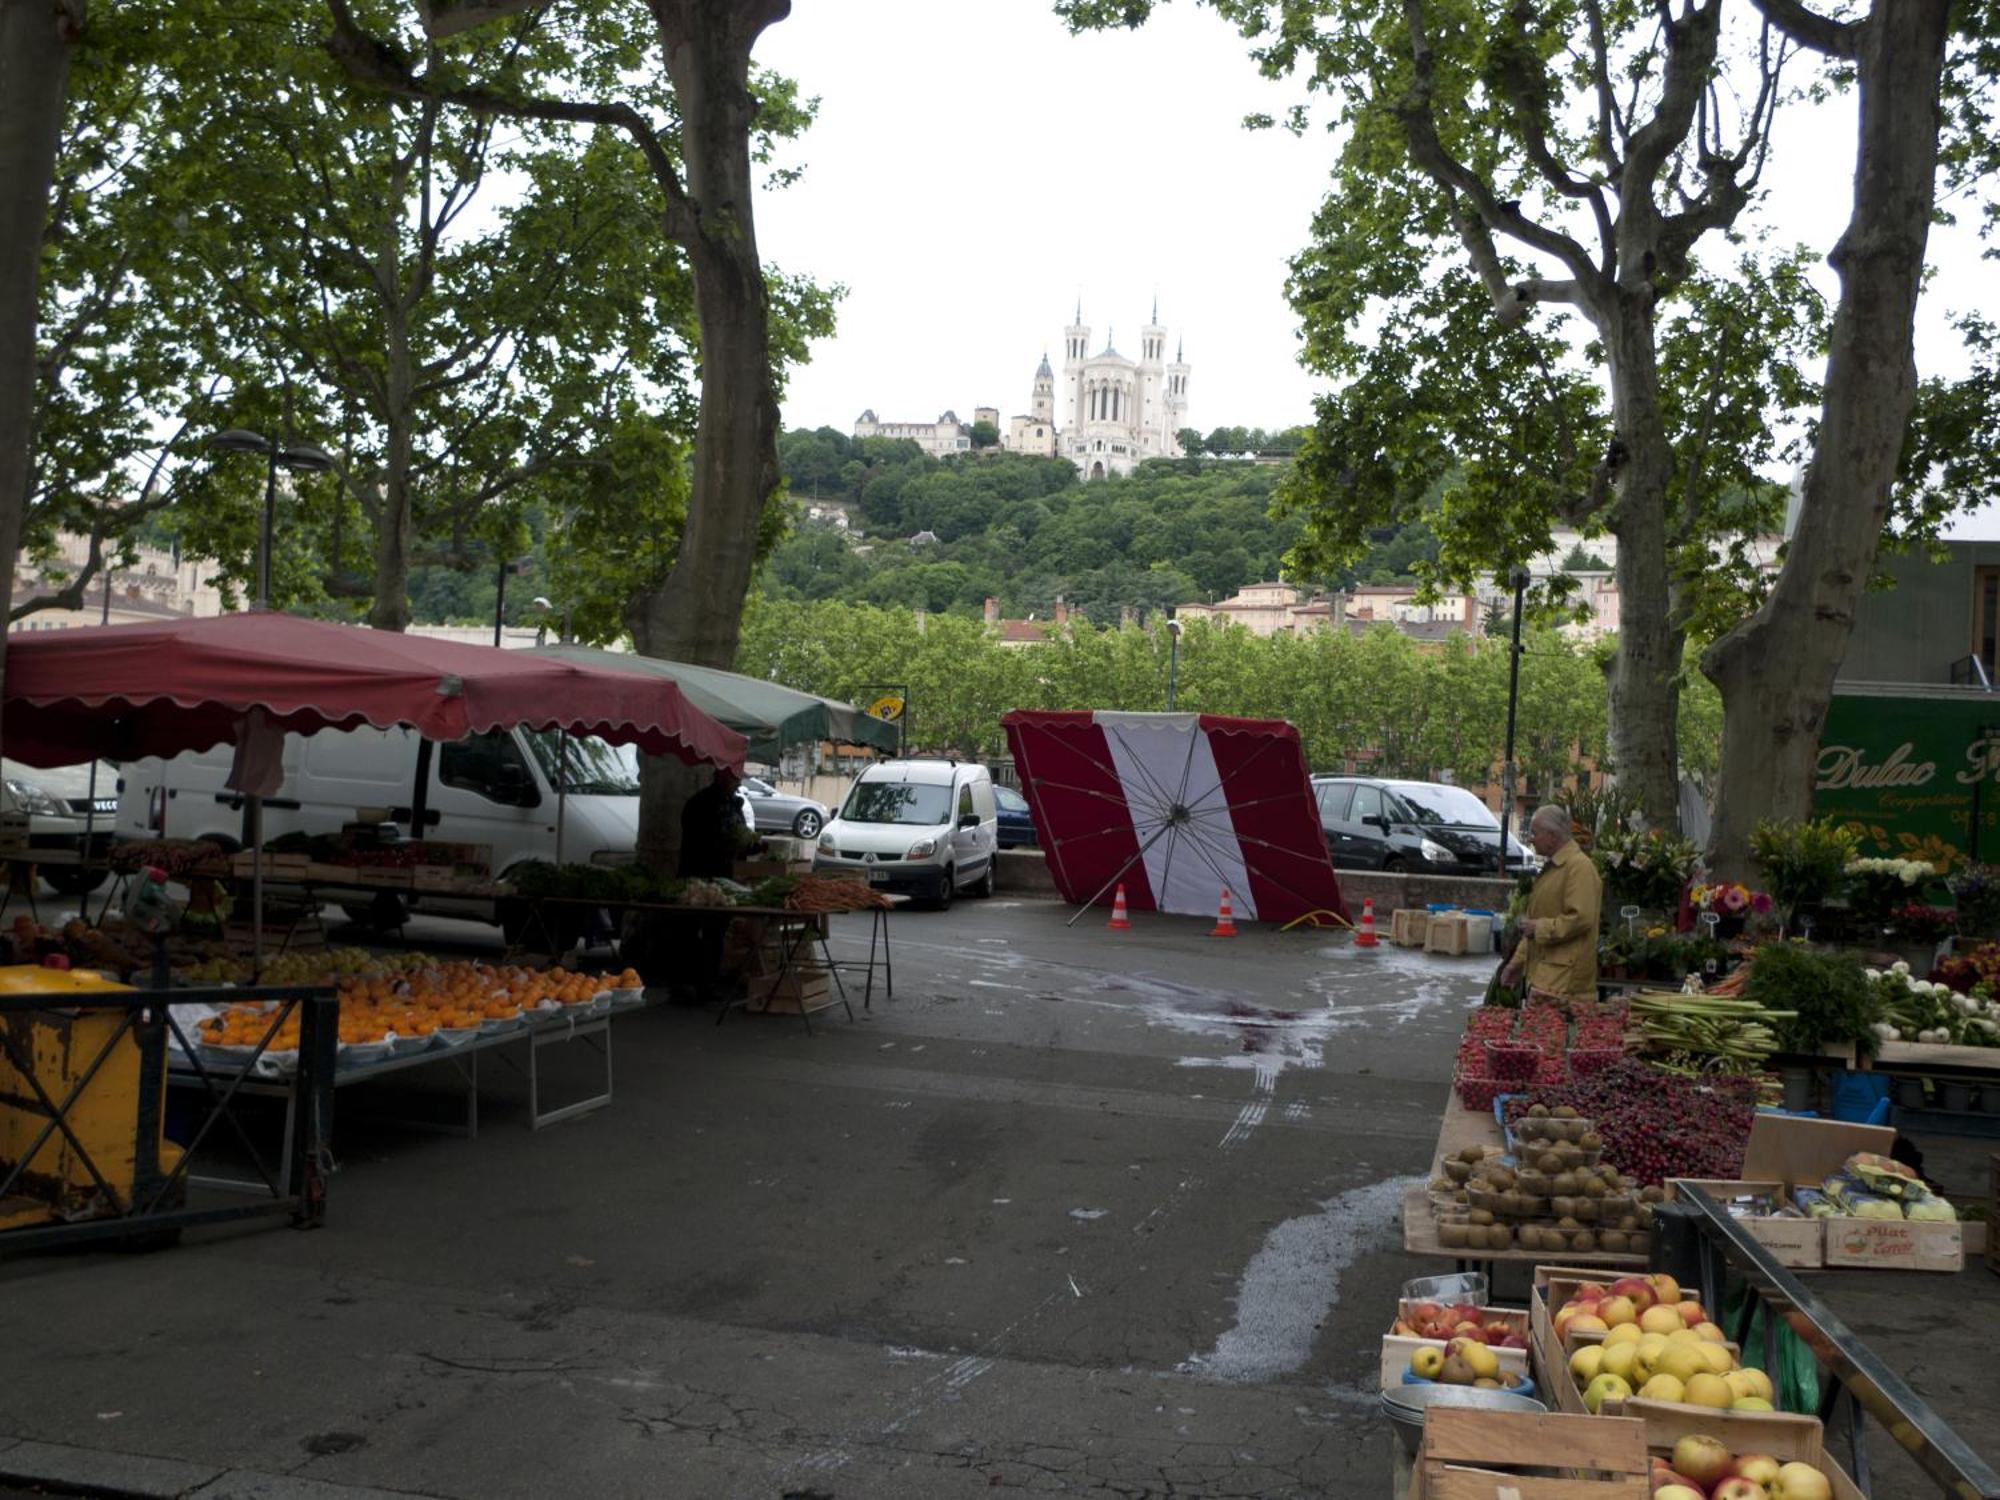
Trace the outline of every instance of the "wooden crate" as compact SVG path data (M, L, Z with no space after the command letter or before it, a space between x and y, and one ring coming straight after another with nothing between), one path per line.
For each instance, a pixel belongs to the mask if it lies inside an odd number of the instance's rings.
M829 972L815 965L798 965L782 976L751 978L747 984L746 991L751 1007L785 1013L809 1012L824 1008L837 1002L832 997Z
M1824 1263L1825 1238L1822 1220L1799 1217L1748 1215L1736 1217L1736 1222L1769 1251L1778 1263L1789 1268L1819 1269ZM1665 1185L1670 1198L1676 1195L1676 1188L1685 1183L1703 1189L1709 1196L1726 1207L1732 1198L1754 1194L1785 1194L1785 1185L1779 1182L1672 1179Z
M1447 1349L1447 1341L1397 1334L1392 1331L1383 1335L1380 1364L1380 1380L1384 1387L1400 1385L1415 1352L1423 1348ZM1512 1374L1525 1375L1529 1374L1529 1350L1493 1346L1493 1351L1499 1360L1502 1370ZM1527 1314L1519 1309L1481 1307L1482 1321L1492 1320L1505 1321L1516 1326L1525 1339L1529 1332Z
M1834 1267L1957 1272L1963 1268L1964 1252L1960 1225L1956 1223L1835 1217L1823 1220L1826 1267Z
M1432 915L1427 925L1424 947L1425 952L1454 956L1467 954L1470 944L1468 918L1461 912L1444 912Z
M1398 909L1391 915L1390 940L1394 945L1420 949L1426 941L1431 914L1425 909Z
M1411 1493L1413 1500L1644 1500L1649 1493L1645 1427L1640 1421L1571 1415L1497 1412L1441 1407L1426 1413L1422 1448Z
M1674 1443L1689 1434L1706 1434L1725 1444L1733 1454L1764 1453L1782 1462L1796 1461L1811 1464L1827 1476L1835 1500L1866 1500L1863 1492L1825 1450L1824 1430L1818 1418L1779 1413L1736 1412L1719 1414L1734 1420L1718 1424L1714 1411L1682 1405L1634 1399L1623 1404L1622 1417L1644 1423L1648 1453L1669 1457Z

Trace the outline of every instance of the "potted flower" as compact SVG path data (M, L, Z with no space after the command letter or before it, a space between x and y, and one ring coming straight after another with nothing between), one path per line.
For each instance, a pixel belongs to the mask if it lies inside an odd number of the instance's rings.
M1657 829L1634 832L1612 829L1601 831L1591 855L1603 879L1608 906L1635 906L1646 912L1663 913L1677 910L1683 891L1697 864L1698 852L1692 841Z
M1960 937L1969 940L2000 937L2000 867L1988 865L1968 865L1950 874L1947 883L1956 903L1955 933Z
M1857 858L1859 835L1833 817L1801 822L1765 820L1756 824L1751 841L1753 859L1763 874L1765 886L1782 915L1786 931L1817 910L1843 887L1849 862Z
M1767 914L1772 910L1772 899L1766 892L1754 890L1742 883L1721 882L1710 884L1697 884L1690 893L1690 903L1697 913L1714 915L1717 919L1714 925L1718 937L1728 938L1740 935L1750 918Z
M1937 873L1929 862L1896 858L1866 857L1850 859L1844 869L1848 902L1858 921L1868 927L1883 928L1890 925L1893 913L1916 901L1924 886Z

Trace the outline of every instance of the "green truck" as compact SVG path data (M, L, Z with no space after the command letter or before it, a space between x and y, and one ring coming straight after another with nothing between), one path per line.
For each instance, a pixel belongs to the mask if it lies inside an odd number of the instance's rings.
M1979 688L1853 682L1836 684L1824 729L1817 767L1816 809L1848 819L1864 833L1864 853L1926 860L1942 871L1968 861L2000 864L2000 693Z

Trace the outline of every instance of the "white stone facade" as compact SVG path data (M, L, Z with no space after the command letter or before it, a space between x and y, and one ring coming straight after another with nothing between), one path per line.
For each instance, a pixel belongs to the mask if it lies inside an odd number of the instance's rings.
M1140 357L1136 362L1119 353L1108 335L1104 350L1090 354L1091 329L1083 323L1079 304L1075 321L1066 329L1061 398L1063 422L1059 451L1073 462L1086 479L1131 472L1143 458L1177 456L1181 451L1174 435L1185 426L1190 368L1179 349L1171 363L1164 357L1168 330L1158 322L1156 304L1153 319L1140 329Z
M857 439L875 437L915 441L929 456L942 458L957 453L971 451L971 425L961 422L953 411L947 410L933 423L886 423L878 421L873 409L865 410L856 421L853 436Z

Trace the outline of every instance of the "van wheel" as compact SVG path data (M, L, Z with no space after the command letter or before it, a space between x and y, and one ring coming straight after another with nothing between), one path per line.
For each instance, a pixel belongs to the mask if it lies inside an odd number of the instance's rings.
M944 871L939 895L931 903L932 909L940 912L949 911L956 889L955 883L956 879L954 867L947 866Z
M971 889L970 894L977 899L989 899L995 892L995 871L993 858L989 857L985 870L979 880Z

